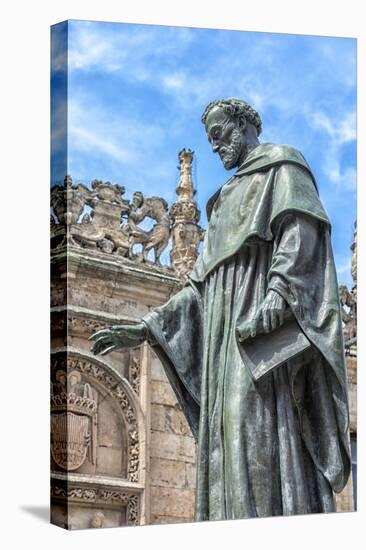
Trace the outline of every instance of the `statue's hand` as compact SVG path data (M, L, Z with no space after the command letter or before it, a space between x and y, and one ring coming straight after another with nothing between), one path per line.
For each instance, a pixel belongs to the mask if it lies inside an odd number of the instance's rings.
M117 349L136 347L143 343L148 338L147 330L143 322L136 325L114 325L96 332L88 340L95 340L91 350L94 354L97 354L105 355Z
M268 333L274 330L282 325L288 316L288 310L286 301L275 291L269 290L256 315L251 321L238 324L237 329L239 340L244 340L250 337L254 338L257 334Z

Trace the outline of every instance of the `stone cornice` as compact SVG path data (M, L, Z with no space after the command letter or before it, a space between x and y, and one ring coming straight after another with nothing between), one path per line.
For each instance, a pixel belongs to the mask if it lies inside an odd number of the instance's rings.
M51 472L51 479L80 485L104 487L109 488L122 489L127 492L130 492L135 494L144 490L144 486L141 484L116 477L73 473Z
M76 317L86 319L94 319L98 321L104 322L107 324L115 324L119 322L128 322L135 323L140 320L135 317L124 315L115 315L107 312L103 312L95 310L90 309L83 307L71 305L62 305L60 306L55 306L51 307L51 314L61 314L65 313L69 314L73 317Z
M152 264L143 263L139 264L123 257L106 255L102 252L93 251L70 246L61 249L57 251L53 250L51 256L51 261L53 264L67 262L69 272L74 267L80 268L81 265L90 266L93 270L98 269L115 273L130 274L137 278L149 278L154 281L170 283L173 285L177 285L181 284L181 280L172 269L166 268L160 268Z

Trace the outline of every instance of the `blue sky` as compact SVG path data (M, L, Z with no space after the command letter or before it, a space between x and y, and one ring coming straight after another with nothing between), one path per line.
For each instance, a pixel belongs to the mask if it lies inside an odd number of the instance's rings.
M64 25L59 25L53 35L53 70L51 83L53 98L52 119L56 122L53 129L52 184L59 180L64 166L60 161L64 152L65 134L57 122L66 114L61 91L66 69L68 81L67 170L75 182L89 183L95 178L125 185L127 198L140 189L145 195L162 195L170 205L175 199L175 188L179 178L177 153L184 147L193 149L195 153L193 172L199 206L202 212L201 224L206 227L205 206L208 199L231 174L224 169L218 156L212 154L201 120L201 114L208 102L223 97L238 97L246 100L260 112L264 126L260 141L290 144L301 150L312 168L318 183L321 198L333 225L333 243L339 281L352 286L350 269L353 226L356 215L356 39L338 38L126 24L71 21ZM60 55L62 41L68 39L68 62Z

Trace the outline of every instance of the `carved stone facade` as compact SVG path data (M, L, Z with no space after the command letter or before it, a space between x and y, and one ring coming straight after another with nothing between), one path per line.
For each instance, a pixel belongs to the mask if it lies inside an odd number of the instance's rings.
M352 459L352 474L344 490L337 497L337 512L352 511L357 508L357 499L356 495L357 491L357 227L355 223L354 239L351 249L353 253L352 258L351 272L353 279L353 286L350 291L344 284L339 287L342 312L342 318L344 326L344 335L346 359L348 384L348 389L350 416L350 440Z
M161 197L144 197L141 192L135 192L131 202L122 198L125 192L124 187L108 182L93 180L90 188L81 183L74 185L71 176L67 176L64 181L64 185L55 185L51 191L51 248L57 250L66 244L103 252L112 255L126 257L136 262L149 262L148 256L150 251L154 250L154 262L161 267L160 256L168 244L170 236L170 221L167 202ZM137 225L149 217L155 223L151 230L147 231ZM136 251L135 245L140 245L141 250Z
M51 361L51 480L52 522L68 529L74 529L191 521L194 513L195 483L195 443L187 423L159 361L147 344L133 350L116 351L101 359L91 354L89 337L96 331L111 324L136 322L153 308L165 303L181 286L182 280L173 267L160 265L160 257L171 235L171 220L166 202L158 197L145 198L137 191L130 201L123 198L124 189L120 186L94 180L90 188L80 183L75 185L68 176L64 185L52 188L51 267L52 356ZM150 217L155 223L149 232L138 225ZM149 258L150 249L155 251L154 258Z

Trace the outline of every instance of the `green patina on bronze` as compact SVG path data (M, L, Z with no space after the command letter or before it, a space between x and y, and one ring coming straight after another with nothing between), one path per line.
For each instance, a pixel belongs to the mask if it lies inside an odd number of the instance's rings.
M117 347L132 346L148 339L161 360L197 441L197 475L196 520L215 520L334 511L333 491L343 490L349 476L350 462L347 438L348 420L347 390L338 289L330 237L330 224L319 198L314 178L302 154L288 145L259 144L257 137L261 129L259 114L241 100L223 100L207 107L203 119L214 152L218 152L226 168L238 167L237 171L208 203L209 224L203 249L185 287L167 303L151 312L135 327L112 327L95 335L94 353L106 352ZM254 347L256 336L270 331L273 340L279 327L286 333L285 318L290 318L310 344L304 351L296 356L280 357L279 366L258 379L254 379L241 351L243 327L251 326Z
M292 147L284 145L261 144L251 152L232 178L209 201L209 225L206 234L203 249L190 276L194 281L203 281L211 270L238 251L246 242L258 239L269 241L273 240L273 225L278 217L287 212L294 211L312 216L329 224L328 218L320 202L311 171L302 155Z

